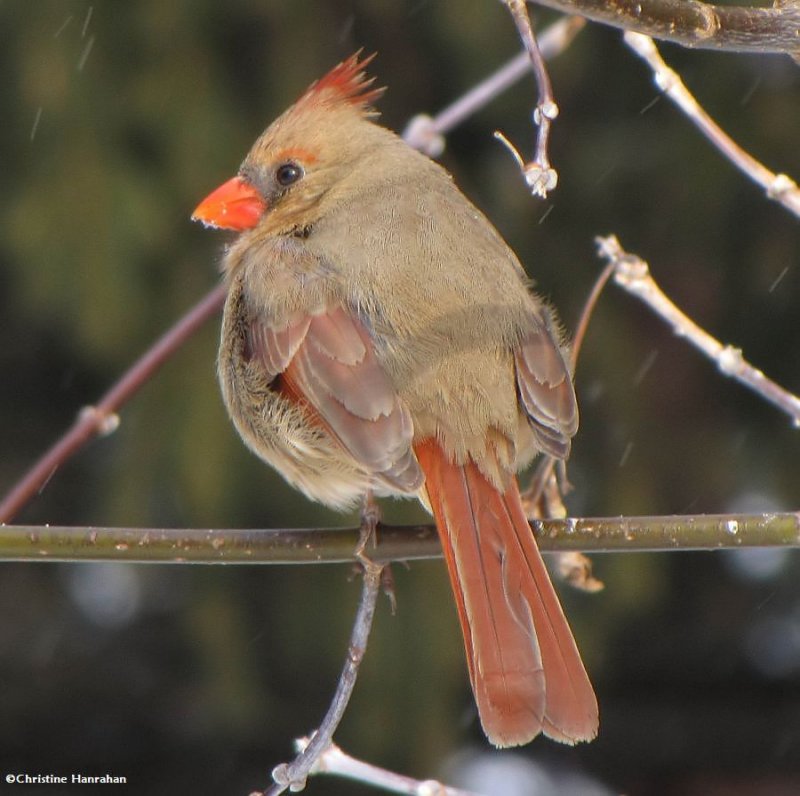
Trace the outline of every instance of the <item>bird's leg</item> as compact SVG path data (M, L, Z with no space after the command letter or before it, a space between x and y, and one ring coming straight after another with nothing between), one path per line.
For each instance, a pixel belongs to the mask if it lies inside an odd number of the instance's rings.
M380 521L380 509L374 497L372 490L368 490L364 496L360 512L360 527L359 540L355 552L356 557L366 569L367 563L375 565L364 552L368 545L374 548L377 542L377 527Z
M360 512L360 527L359 540L354 554L366 573L380 567L381 587L383 592L389 599L391 612L394 616L396 610L396 599L393 574L389 564L379 564L373 561L365 551L368 546L375 548L377 544L377 528L381 518L380 508L370 489L365 494Z
M526 515L530 519L536 519L548 516L546 512L548 508L545 499L545 493L549 484L552 484L555 461L552 457L543 455L532 475L528 486L521 494L523 505Z
M545 455L534 472L528 487L522 495L524 509L528 519L557 518L563 519L568 515L562 498L572 487L568 480L565 462ZM556 564L555 570L559 578L577 589L588 592L595 592L604 589L604 584L593 575L591 559L582 553L575 551L553 553Z
M521 495L526 515L529 519L554 518L561 518L566 517L567 513L563 498L572 488L566 473L566 463L549 456L543 456L539 464L531 477L528 487L523 491Z

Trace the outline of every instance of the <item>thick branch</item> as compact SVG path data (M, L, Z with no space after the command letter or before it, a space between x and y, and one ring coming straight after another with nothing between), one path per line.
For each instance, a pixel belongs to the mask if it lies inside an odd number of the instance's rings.
M639 32L661 40L671 41L687 47L745 52L784 53L800 59L800 3L796 0L780 0L772 7L722 6L690 0L536 0L537 3L569 14L579 14L589 19L623 29Z
M0 561L122 561L131 563L278 564L342 563L354 561L360 528L273 530L150 529L21 526L0 526ZM542 551L616 552L714 549L769 546L800 547L800 513L785 513L532 520L531 524ZM434 558L442 555L433 525L399 526L379 525L376 548L370 548L370 558L376 562Z

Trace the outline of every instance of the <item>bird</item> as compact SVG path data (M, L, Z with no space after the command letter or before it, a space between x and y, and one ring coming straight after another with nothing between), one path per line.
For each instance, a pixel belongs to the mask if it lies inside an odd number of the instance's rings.
M217 368L224 404L244 443L307 497L338 510L348 510L369 495L417 498L435 519L461 625L470 682L484 734L496 747L522 746L540 734L569 745L595 738L598 730L598 701L526 517L516 476L538 453L565 460L578 425L578 409L562 331L551 308L535 294L520 262L485 215L464 196L447 171L377 122L375 102L384 92L365 71L373 57L358 51L319 78L258 137L235 175L200 202L191 217L209 227L239 232L224 252L221 269L227 287Z

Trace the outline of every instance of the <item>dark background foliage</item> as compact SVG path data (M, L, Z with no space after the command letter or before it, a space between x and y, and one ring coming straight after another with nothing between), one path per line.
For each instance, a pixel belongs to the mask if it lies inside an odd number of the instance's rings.
M224 237L191 225L187 217L200 198L234 172L256 134L313 80L359 46L380 52L371 69L390 90L380 103L383 123L399 131L417 111L437 111L519 49L513 25L499 2L188 0L88 3L83 0L7 0L0 7L4 43L0 54L0 491L7 488L42 449L172 321L212 286ZM596 569L608 588L594 597L563 591L565 603L599 692L603 724L597 742L571 750L540 740L520 752L490 755L475 720L452 603L441 561L395 568L399 608L394 618L382 604L353 704L336 738L363 759L421 777L446 777L477 789L492 764L495 793L513 793L511 765L539 766L539 791L529 778L517 793L780 794L800 791L800 593L796 555L754 553L597 556ZM122 774L135 794L245 793L266 783L268 769L290 754L290 739L310 730L324 710L340 667L358 589L345 567L234 568L0 565L0 772ZM790 389L800 391L798 225L718 156L655 90L644 66L622 46L618 32L594 25L551 68L561 112L551 142L561 186L544 204L527 195L511 160L490 136L496 127L529 148L533 81L524 81L451 135L442 161L506 237L571 329L599 268L592 237L612 231L650 261L657 280L695 319ZM790 509L797 506L797 434L777 411L728 381L630 298L609 287L596 314L577 375L583 422L571 464L570 513L582 515ZM214 377L217 323L200 333L124 411L121 428L64 466L18 519L30 523L206 527L326 526L347 521L301 499L243 448L224 415ZM788 58L702 53L667 46L663 52L723 128L774 169L800 175L800 71ZM314 793L366 792L365 787L316 780ZM411 503L385 507L393 521L423 518Z

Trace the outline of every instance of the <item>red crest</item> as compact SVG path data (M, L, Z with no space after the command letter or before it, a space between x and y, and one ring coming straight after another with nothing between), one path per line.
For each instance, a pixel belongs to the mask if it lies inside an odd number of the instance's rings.
M348 58L334 67L324 76L310 86L298 102L315 102L337 104L342 103L355 107L366 115L371 115L375 113L371 106L373 102L381 96L385 87L371 88L375 78L366 76L365 68L375 57L375 52L359 61L362 50L359 50Z

